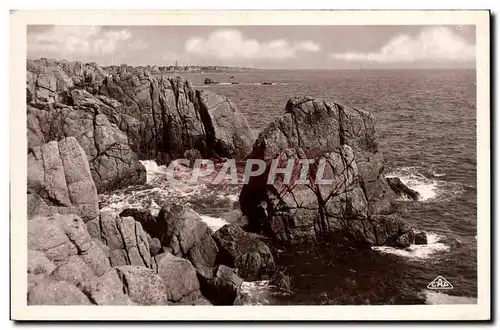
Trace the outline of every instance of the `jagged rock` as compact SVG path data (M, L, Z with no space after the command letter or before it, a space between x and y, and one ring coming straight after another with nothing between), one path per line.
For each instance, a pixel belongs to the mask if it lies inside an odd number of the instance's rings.
M89 222L87 225L90 235L95 239L99 240L109 248L109 259L112 266L129 265L134 265L147 267L151 267L151 258L147 236L140 223L136 221L131 217L121 217L111 212L102 211L98 219Z
M257 231L262 230L275 239L294 242L314 240L323 237L335 237L339 236L370 245L379 244L388 241L396 245L396 239L404 232L397 230L390 233L389 237L384 237L383 228L373 224L371 218L376 215L390 213L395 195L383 177L383 162L378 150L373 118L370 113L333 102L325 102L304 97L289 99L283 115L263 130L255 142L249 158L262 159L266 164L266 171L258 177L251 177L249 183L243 187L240 196L240 204L242 211L249 219L249 228ZM278 168L284 168L291 162L290 183L286 183L284 174L278 174L273 182L268 183L270 165L273 160L278 160ZM306 159L312 161L304 178L300 177ZM388 217L385 222L393 221L396 228L400 228L400 222ZM319 182L316 174L322 174L321 178L328 181Z
M93 62L92 63L88 63L61 61L57 61L43 58L36 60L27 60L27 73L33 75L35 79L41 76L51 80L55 79L58 93L64 92L73 87L81 88L93 93L97 92L104 78L109 75L100 66ZM36 83L33 87L37 87Z
M58 142L54 141L33 148L28 155L28 172L27 177L28 199L28 217L31 218L37 215L49 215L53 213L76 214L86 221L90 220L96 217L98 213L98 200L96 188L91 176L89 167L85 153L74 137L68 137Z
M240 294L241 288L243 281L237 274L236 270L224 265L219 265L211 269L207 269L203 274L200 274L200 282L203 295L213 302L216 305L233 305L235 301Z
M211 156L212 154L221 157L225 157L239 159L244 159L252 150L250 141L254 140L253 133L245 119L233 103L223 96L213 93L201 90L196 90L196 100L194 103L196 104L206 131L206 141L207 146L211 152L205 155Z
M183 303L197 300L200 296L200 285L197 276L196 270L188 260L177 257L169 253L164 253L157 255L154 259L155 261L153 267L155 271L163 280L168 300L172 302L178 302Z
M27 117L28 125L28 151L46 142L56 141L69 137L75 137L85 153L94 182L98 192L102 192L124 187L133 184L142 184L146 182L146 172L136 155L129 147L127 137L116 125L109 121L107 115L103 114L104 109L109 107L91 95L87 93L86 97L94 102L78 102L73 106L58 104L47 110L42 110L28 105ZM73 90L71 94L80 96L87 92Z
M178 77L171 77L165 76L153 77L146 72L129 70L131 72L123 72L105 80L99 92L118 101L123 105L123 115L117 123L121 129L127 133L132 149L137 152L142 159L154 159L160 164L168 163L171 159L182 158L186 150L198 150L203 157L226 157L243 158L250 152L253 139L253 134L245 119L232 103L224 97L209 92L194 90L188 82Z
M428 243L428 241L426 233L422 231L423 232L416 232L415 235L415 240L414 244L419 245L424 245Z
M112 268L105 252L102 248L103 244L95 241L88 232L86 224L76 215L67 215L55 214L49 217L36 217L28 221L28 304L45 305L80 305L87 304L110 305L166 305L168 301L163 280L152 269L140 266L121 266ZM113 223L117 230L123 235L123 239L114 239L115 237L108 235L112 224L106 221L99 223L106 226L103 230L103 237L110 238L108 242L112 245L120 241L130 251L134 234L142 236L139 225L133 229L130 223L135 221L131 218L121 219ZM170 270L162 267L162 276L167 277L170 273L178 277L180 272L175 272L175 266ZM195 293L190 296L194 301L201 297ZM191 267L189 275L195 274L194 268ZM194 276L184 278L185 283ZM92 227L92 221L87 223ZM124 247L121 251L127 251Z
M409 230L398 237L396 241L396 244L398 247L405 248L413 244L414 244L415 239L415 235L413 231L414 230Z
M173 203L165 203L162 208L157 218L158 221L166 224L167 230L161 235L160 240L163 246L169 248L172 254L176 256L188 259L198 271L208 267L209 268L214 266L218 250L217 245L212 237L213 233L206 223L202 221L199 215L189 208L184 206Z
M99 192L103 192L145 182L145 170L137 159L154 159L160 164L165 164L176 158L182 158L186 151L206 157L228 157L242 159L249 154L254 136L245 119L232 103L224 97L208 92L193 89L188 82L178 77L152 76L147 69L124 66L102 69L94 63L84 64L77 62L43 60L27 61L28 150L50 141L72 136L76 138L86 153L94 181Z
M385 179L387 180L387 182L393 191L398 195L416 201L419 199L420 195L418 192L410 188L403 183L400 178L396 177L389 177Z
M390 215L377 215L373 216L369 219L369 223L364 223L365 227L359 229L357 233L358 235L362 235L367 238L367 242L372 245L402 246L398 242L398 240L403 243L409 237L406 235L400 239L399 238L406 233L413 233L413 229L402 220L398 214L392 214Z
M141 305L167 305L168 303L167 296L165 292L165 286L160 276L156 274L153 270L144 267L128 265L124 266L115 267L119 276L125 285L125 290L132 301Z
M160 237L161 233L166 232L166 223L164 222L157 221L155 217L153 217L149 211L145 210L140 210L133 208L129 208L124 210L120 213L120 217L133 217L135 221L138 221L142 226L145 231L153 238Z
M223 226L213 236L219 248L219 253L217 257L217 263L226 265L232 268L237 268L240 276L247 281L253 281L261 279L261 275L270 274L274 271L275 265L272 254L268 246L262 241L248 233L243 231L238 225L231 224Z

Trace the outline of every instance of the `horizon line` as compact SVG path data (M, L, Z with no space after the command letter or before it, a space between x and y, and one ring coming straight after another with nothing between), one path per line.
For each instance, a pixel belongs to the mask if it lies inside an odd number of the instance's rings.
M307 70L312 71L363 71L386 70L412 70L416 71L421 70L475 70L478 66L446 67L439 67L435 66L423 67L372 67L374 66L366 67L361 66L358 68L349 67L343 68L272 68L258 67L236 66L217 64L185 64L176 66L181 67L214 67L243 70L254 70L271 71L275 70L298 71L298 70L305 71ZM125 63L115 64L104 64L93 61L70 60L64 59L46 58L48 57L28 58L27 56L26 61L47 60L58 62L79 62L85 64L89 64L94 63L102 67L120 66L143 67L153 66L160 67L175 67L175 64L129 64ZM215 71L211 73L216 73Z

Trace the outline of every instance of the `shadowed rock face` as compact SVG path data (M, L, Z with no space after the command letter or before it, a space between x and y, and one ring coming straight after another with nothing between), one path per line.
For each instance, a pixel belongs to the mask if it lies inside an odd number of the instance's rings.
M188 150L198 150L203 157L221 157L244 158L251 150L251 143L254 139L253 134L245 119L232 103L225 97L209 92L193 89L190 83L178 77L161 76L155 77L146 72L131 69L106 79L100 89L99 93L119 101L122 105L122 115L117 124L128 135L132 149L140 154L140 158L155 159L160 163L167 163L172 159L184 157L184 153Z
M249 226L255 230L263 230L277 240L294 242L313 240L317 238L328 236L347 238L353 241L373 245L393 244L402 245L407 241L402 239L396 244L397 238L410 230L400 221L392 217L383 216L391 211L391 203L395 196L383 176L383 161L378 151L373 118L370 113L331 102L325 102L304 97L289 99L284 115L272 123L261 133L254 144L251 158L263 159L268 166L261 176L251 178L249 184L243 187L240 197L241 212L249 217ZM286 183L282 174L277 175L275 180L271 184L267 183L270 165L272 159L278 159L280 168L286 167L288 161L292 159L293 167L290 183ZM309 167L308 176L305 183L298 182L305 158L315 160ZM323 180L329 180L327 184L316 181L318 172L322 173Z

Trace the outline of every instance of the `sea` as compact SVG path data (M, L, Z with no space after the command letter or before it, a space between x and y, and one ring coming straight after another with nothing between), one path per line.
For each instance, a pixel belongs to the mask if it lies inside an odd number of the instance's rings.
M420 201L399 200L406 222L427 234L429 244L399 249L384 246L367 249L333 246L325 241L312 246L292 246L279 251L275 262L292 278L292 292L284 292L270 285L268 281L244 282L242 291L246 296L245 303L251 305L306 305L465 304L477 304L477 268L476 71L470 69L456 70L255 70L246 72L204 73L183 73L177 74L191 81L194 87L209 90L225 96L243 113L256 136L270 123L282 114L288 99L295 96L307 96L348 105L371 112L375 118L379 149L385 159L385 176L398 176L405 184L420 193ZM162 201L175 199L188 205L215 231L227 222L219 217L225 213L239 208L238 198L241 187L233 185L214 186L207 184L194 184L172 185L165 180L165 168L150 160L143 160L148 174L148 184L100 196L101 208L117 211L130 207L147 208L154 214L158 214ZM438 290L427 287L438 276L445 278L453 288ZM217 85L202 85L206 76L222 83Z

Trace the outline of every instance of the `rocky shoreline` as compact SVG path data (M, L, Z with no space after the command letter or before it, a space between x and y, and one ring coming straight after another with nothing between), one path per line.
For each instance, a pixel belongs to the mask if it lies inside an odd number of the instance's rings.
M112 305L231 305L244 303L241 288L243 281L269 280L284 290L290 290L290 279L275 263L276 247L288 244L313 244L318 240L333 240L347 244L366 246L386 245L404 248L412 244L426 244L426 237L403 222L394 201L400 196L418 200L418 195L395 178L385 179L383 158L378 149L373 116L368 112L335 103L300 97L289 99L282 116L273 122L256 137L244 117L230 100L220 95L195 88L188 82L178 77L152 75L148 70L126 66L102 68L96 64L39 59L27 61L27 109L28 161L27 189L28 199L28 304L78 305L83 304ZM159 164L168 164L177 158L198 159L258 159L268 163L276 158L283 162L293 159L292 182L285 185L281 177L272 184L267 184L269 170L252 179L242 189L239 199L243 220L226 225L214 232L192 209L173 200L164 200L159 215L152 216L148 210L126 209L119 214L99 209L98 194L146 183L146 171L140 160L154 160ZM312 160L311 167L317 170L320 162L326 162L325 177L330 183L318 184L311 175L304 184L297 181L304 159Z

